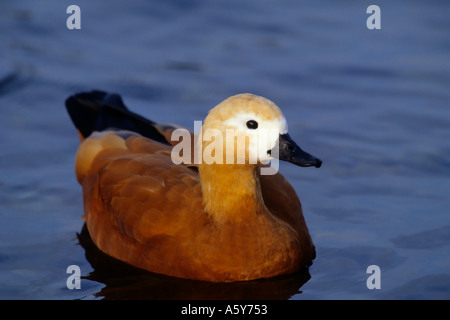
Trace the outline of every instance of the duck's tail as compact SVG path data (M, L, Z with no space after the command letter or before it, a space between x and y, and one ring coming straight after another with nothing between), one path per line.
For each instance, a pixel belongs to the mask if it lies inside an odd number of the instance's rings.
M66 108L74 124L78 131L81 142L95 131L114 130L125 130L132 131L159 142L167 144L167 140L156 128L155 123L136 114L128 110L124 104L122 98L117 94L112 94L95 90L95 91L79 93L69 97L66 101Z

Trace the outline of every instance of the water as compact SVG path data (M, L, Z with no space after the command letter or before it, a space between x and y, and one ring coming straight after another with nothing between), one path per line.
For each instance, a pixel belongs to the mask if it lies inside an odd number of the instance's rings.
M449 1L376 1L381 8L382 30L367 30L366 25L368 1L314 2L253 0L244 1L95 1L80 0L75 3L81 7L81 30L67 30L66 25L68 1L4 1L0 3L0 146L0 299L205 298L356 299L450 299L450 223L449 219L450 135L450 38ZM283 162L280 169L298 192L317 251L317 258L309 269L297 275L242 284L216 285L186 281L144 273L103 259L83 236L81 189L74 177L74 157L78 144L76 133L64 108L64 100L74 92L97 89L120 93L131 110L157 121L175 123L192 128L194 120L202 120L209 109L230 95L248 91L276 101L288 118L290 134L304 149L322 159L324 164L321 169L301 168ZM81 291L66 288L66 267L77 264L82 272ZM368 265L379 265L381 272L381 289L369 290L366 285Z

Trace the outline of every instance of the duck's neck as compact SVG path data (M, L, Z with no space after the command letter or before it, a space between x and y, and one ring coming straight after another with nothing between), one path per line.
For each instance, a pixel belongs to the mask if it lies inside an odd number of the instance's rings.
M267 211L262 197L258 169L256 166L243 165L211 164L213 165L201 164L199 170L202 188L204 207L214 220L218 222L238 222L246 220L259 213Z

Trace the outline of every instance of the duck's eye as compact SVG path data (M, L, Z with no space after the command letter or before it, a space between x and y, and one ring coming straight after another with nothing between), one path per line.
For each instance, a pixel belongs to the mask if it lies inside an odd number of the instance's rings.
M258 127L258 123L254 120L248 120L246 124L249 129L257 129Z

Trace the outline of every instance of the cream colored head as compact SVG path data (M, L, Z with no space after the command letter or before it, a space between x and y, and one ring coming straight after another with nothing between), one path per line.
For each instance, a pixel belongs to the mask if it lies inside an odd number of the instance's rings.
M223 145L227 151L234 145L226 142L225 141L231 131L235 135L234 144L238 148L243 144L236 141L242 137L247 137L245 163L265 163L273 159L271 155L270 150L276 146L279 135L287 133L287 123L285 118L280 109L271 101L265 98L251 94L246 93L233 96L223 101L211 110L205 120L202 128L203 140L203 151L208 144L204 139L209 135L220 132L224 138Z

